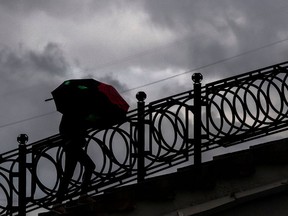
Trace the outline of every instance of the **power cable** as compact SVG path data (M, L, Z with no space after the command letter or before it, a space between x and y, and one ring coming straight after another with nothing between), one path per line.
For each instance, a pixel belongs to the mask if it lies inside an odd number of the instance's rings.
M260 47L246 51L242 53L237 54L233 56L226 58L210 63L203 66L200 66L186 71L178 74L161 79L139 86L122 91L122 93L124 93L135 90L162 82L167 80L172 79L179 76L185 75L185 74L197 71L225 62L251 53L256 52L262 49L270 47L284 42L288 41L288 38L285 38L285 39L270 43Z
M31 117L27 118L17 121L1 125L0 128L2 128L10 126L21 123L35 119L42 117L44 117L58 112L54 111L51 111L53 112L46 113L39 115L38 115Z
M135 87L124 90L120 93L124 94L128 92L132 91L149 86L162 82L181 76L185 74L186 74L204 69L221 63L226 62L239 57L267 48L288 41L288 38L284 38L286 39L279 40L262 46L243 52L230 57L226 58L201 66L188 70L178 74L161 79L145 84ZM0 128L11 126L15 124L21 123L35 119L47 116L56 113L56 111L52 111L52 112L47 113L31 117L17 121L9 123L2 125L0 125Z

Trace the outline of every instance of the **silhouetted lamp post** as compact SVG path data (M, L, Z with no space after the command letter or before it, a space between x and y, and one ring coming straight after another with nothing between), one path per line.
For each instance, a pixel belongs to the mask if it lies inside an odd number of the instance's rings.
M194 106L193 110L194 116L194 143L195 141L194 150L194 165L197 166L201 165L202 158L201 151L201 135L202 137L201 130L202 122L201 117L202 113L201 112L202 101L201 100L201 82L203 78L202 74L200 73L195 73L192 75L192 79L194 83Z
M19 144L19 162L18 160L19 168L18 166L19 171L18 184L18 188L19 192L18 197L19 216L25 216L26 214L26 144L28 141L28 136L25 134L20 134L17 138L17 140Z
M137 140L138 148L138 152L137 156L138 162L137 161L138 167L137 166L138 173L138 182L140 182L144 180L145 176L145 161L144 157L145 149L145 126L144 122L145 114L145 105L146 93L142 91L141 91L136 94L136 97L138 101L137 105L138 105L137 109L138 109L137 125L138 135Z

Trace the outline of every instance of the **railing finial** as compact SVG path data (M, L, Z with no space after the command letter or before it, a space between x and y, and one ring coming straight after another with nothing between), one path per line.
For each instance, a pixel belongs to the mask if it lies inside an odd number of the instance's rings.
M28 142L28 138L29 139L27 134L21 134L17 137L17 141L20 145L24 145Z
M139 91L136 95L137 100L143 102L147 97L146 93L143 91Z
M201 83L201 82L203 79L203 75L200 73L195 73L192 75L192 79L194 83Z

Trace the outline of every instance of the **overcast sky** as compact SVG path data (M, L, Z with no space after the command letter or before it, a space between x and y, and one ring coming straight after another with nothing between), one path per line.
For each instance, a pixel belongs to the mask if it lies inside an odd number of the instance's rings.
M192 87L191 72L150 86L135 89L133 88L172 76L253 50L288 38L287 30L288 4L285 0L152 0L12 0L0 0L0 94L1 98L0 115L0 134L2 141L2 152L17 146L16 138L19 133L27 133L32 141L44 138L58 132L58 125L61 116L57 113L53 102L43 102L52 95L49 93L66 79L91 77L112 84L120 91L134 89L123 94L133 108L136 102L135 95L140 89L148 94L147 102L184 91ZM197 71L202 73L206 82L264 67L287 60L288 42L285 41ZM28 118L34 119L16 124L8 125ZM48 114L38 118L32 118L43 114Z
M66 79L91 77L114 85L120 92L125 91L123 96L133 108L136 103L135 94L139 91L144 91L148 94L147 102L184 91L192 88L191 74L185 72L226 59L226 61L194 72L201 72L204 76L204 83L282 62L287 60L288 36L288 1L282 0L119 0L0 0L0 121L1 153L17 147L16 137L21 133L27 133L32 141L45 138L58 132L58 126L61 115L57 113L53 102L43 102L52 95L49 93ZM172 79L148 86L135 89L136 87L180 74ZM243 53L248 53L235 58L230 58ZM33 118L42 114L43 117Z

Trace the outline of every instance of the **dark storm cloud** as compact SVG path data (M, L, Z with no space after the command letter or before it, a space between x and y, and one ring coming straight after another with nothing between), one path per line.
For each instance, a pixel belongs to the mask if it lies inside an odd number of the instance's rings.
M28 76L35 75L35 76L40 75L40 76L46 74L52 77L55 75L60 76L65 76L68 71L69 71L70 67L62 51L57 44L52 43L48 43L41 51L28 50L24 48L20 48L16 50L8 49L2 49L0 52L0 76L5 76L19 78L24 78Z
M70 14L77 11L83 3L75 1L71 1L59 0L55 1L35 0L28 0L24 1L14 0L1 0L0 3L1 6L13 11L24 12L34 12L35 10L39 10L54 14L55 15L57 14L61 15L60 11L62 11L62 15ZM74 7L77 6L79 7Z
M32 121L24 120L35 116L56 111L55 107L53 103L45 103L44 100L51 97L50 93L56 86L58 81L65 78L70 71L71 66L68 62L61 48L57 44L49 43L40 50L34 50L26 48L24 46L16 48L4 48L0 49L0 118L0 133L2 141L1 149L4 151L15 148L13 144L18 133L27 133L30 137L30 141L35 141L53 134L57 131L58 116L54 114L49 116L49 121L45 118L37 118Z
M28 56L27 56L31 63L32 64L34 65L36 70L38 69L41 71L46 72L57 75L65 75L65 74L69 69L69 65L64 56L64 55L62 51L58 46L58 45L53 43L49 43L44 49L41 53L36 53L32 51L29 52Z
M246 0L242 1L232 0L215 0L217 1L209 0L198 0L194 1L186 0L175 1L171 0L163 1L144 1L143 6L150 15L152 22L156 24L177 30L178 29L184 28L194 33L208 27L215 28L215 33L227 32L232 29L234 33L255 36L264 31L267 33L275 34L270 30L275 29L279 30L279 27L287 26L286 22L279 22L278 15L286 11L288 5L281 0L272 1L262 0L264 1L254 0L250 1ZM209 34L210 38L217 36Z
M180 28L184 26L187 28L196 20L194 19L199 19L198 15L200 11L199 12L199 5L203 4L199 0L193 1L181 0L176 2L172 0L162 1L152 1L146 0L148 1L143 1L143 5L147 12L149 13L153 23L154 23L171 28ZM203 3L205 4L208 2L206 1Z
M173 51L165 53L168 64L178 59L182 66L194 67L203 65L241 53L253 48L257 48L287 36L287 22L284 22L287 6L284 1L280 0L274 1L259 1L255 0L251 1L221 0L214 1L208 0L202 1L198 0L194 1L185 0L175 1L171 0L163 1L148 1L143 1L143 6L148 14L149 14L153 24L178 32L180 37L182 32L186 34L182 41L183 46L175 46ZM270 55L267 55L267 50L263 50L263 53L259 52L258 65L252 64L252 59L244 61L255 67L262 65L268 64L271 59ZM233 73L225 64L219 73L225 76L233 74ZM241 59L237 62L232 62L228 67L239 68L244 64ZM281 58L282 52L280 47L276 47L278 52L277 57ZM247 71L244 65L242 72ZM270 53L274 51L272 46ZM262 54L266 51L266 55Z
M109 1L105 0L95 0L97 1L84 0L80 1L76 0L58 0L54 1L46 0L27 0L23 1L15 0L0 0L0 6L4 7L9 10L19 13L27 13L25 14L33 13L36 11L41 11L48 14L52 16L61 18L66 17L72 18L73 17L84 17L88 18L91 15L101 11L106 10L111 7L115 6L124 6L126 1L122 1L112 0ZM127 1L130 2L132 1Z

